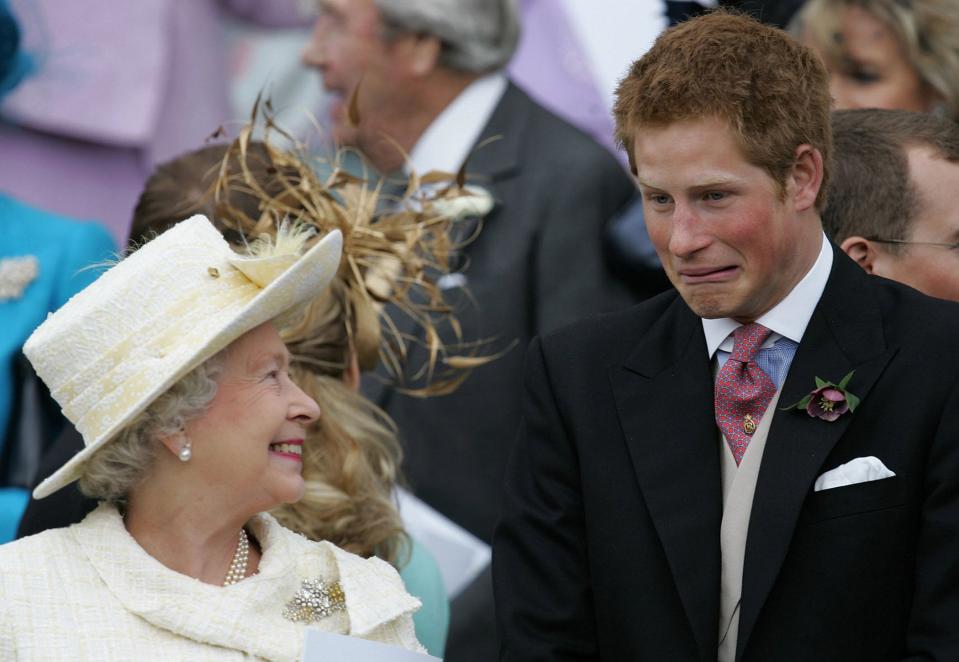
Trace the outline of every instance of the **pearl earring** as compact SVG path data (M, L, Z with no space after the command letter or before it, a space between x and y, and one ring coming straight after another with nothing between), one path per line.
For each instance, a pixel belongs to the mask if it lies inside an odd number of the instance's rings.
M178 453L178 457L181 462L188 462L192 457L191 443L187 439L180 449Z

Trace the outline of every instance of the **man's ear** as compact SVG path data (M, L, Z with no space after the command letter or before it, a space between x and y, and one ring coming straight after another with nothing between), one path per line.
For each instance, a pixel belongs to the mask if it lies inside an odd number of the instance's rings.
M792 187L790 192L797 211L806 211L814 206L823 181L823 159L819 150L806 143L796 148L795 159L790 175Z
M442 47L442 43L439 38L431 35L405 35L396 43L397 55L403 59L412 75L420 77L428 75L437 68Z
M855 235L846 238L840 243L840 248L861 267L869 274L873 274L875 264L877 257L877 250L873 243L861 236Z

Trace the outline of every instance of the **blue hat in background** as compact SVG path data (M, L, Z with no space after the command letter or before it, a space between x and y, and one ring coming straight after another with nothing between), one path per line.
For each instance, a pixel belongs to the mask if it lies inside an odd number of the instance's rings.
M25 53L20 50L20 31L18 23L10 11L6 0L0 0L0 99L17 85L32 68L33 64L32 59Z

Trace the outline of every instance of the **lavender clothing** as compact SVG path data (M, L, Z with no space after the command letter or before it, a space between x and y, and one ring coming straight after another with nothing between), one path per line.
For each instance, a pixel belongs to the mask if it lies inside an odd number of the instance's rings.
M117 3L106 0L12 0L11 6L23 29L23 48L37 55L39 69L4 100L0 110L8 121L0 125L0 190L33 204L61 214L104 220L119 244L125 242L134 203L155 164L201 146L208 135L231 119L228 108L228 70L222 22L224 12L267 25L309 24L309 18L298 13L296 0L145 0Z
M520 43L508 69L511 78L518 83L537 101L553 112L590 135L598 142L615 153L612 118L596 82L589 59L572 29L562 3L557 0L519 0L523 26Z

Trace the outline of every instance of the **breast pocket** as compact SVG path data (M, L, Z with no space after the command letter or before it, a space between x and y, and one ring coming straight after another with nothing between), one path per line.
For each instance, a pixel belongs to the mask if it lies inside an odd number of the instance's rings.
M887 478L813 492L808 496L801 515L801 522L809 523L897 507L906 504L909 498L906 482L898 476Z

